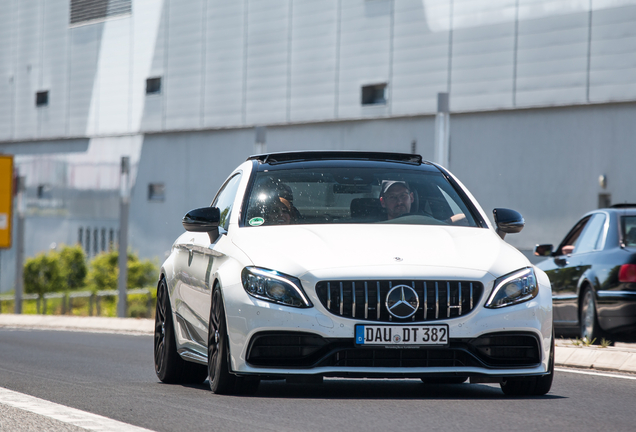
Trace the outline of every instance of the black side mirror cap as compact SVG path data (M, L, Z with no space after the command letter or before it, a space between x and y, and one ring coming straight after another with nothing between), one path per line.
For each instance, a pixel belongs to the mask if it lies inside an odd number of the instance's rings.
M534 249L534 255L537 256L551 256L553 252L553 245L551 244L542 244L540 245L536 245Z
M493 211L494 220L497 228L496 230L498 235L504 240L506 233L517 233L521 231L525 225L525 221L521 214L514 210L502 208L495 208Z
M195 232L205 232L209 233L211 244L218 238L219 232L218 228L220 220L220 212L219 208L213 207L204 207L189 211L182 219L182 224L186 231Z

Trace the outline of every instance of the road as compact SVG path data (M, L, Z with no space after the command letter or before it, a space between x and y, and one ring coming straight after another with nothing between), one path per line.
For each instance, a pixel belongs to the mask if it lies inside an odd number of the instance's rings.
M425 385L417 380L359 380L329 379L322 385L288 385L278 381L265 382L254 397L216 396L208 390L207 385L195 386L166 385L159 382L154 374L152 358L152 337L80 332L0 329L0 387L12 390L144 428L160 431L377 431L420 431L424 430L493 431L632 431L636 428L636 411L633 407L636 380L558 371L552 390L547 396L538 398L508 398L494 385ZM0 405L0 419L5 412L16 413ZM79 430L69 426L67 430Z

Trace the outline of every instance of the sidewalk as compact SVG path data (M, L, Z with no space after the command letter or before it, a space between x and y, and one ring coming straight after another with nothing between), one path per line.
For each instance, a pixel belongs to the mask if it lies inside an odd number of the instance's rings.
M57 330L150 335L154 334L154 320L150 319L87 317L44 315L26 315L0 314L0 328L46 329ZM575 347L569 339L557 339L555 353L555 366L560 366L618 372L636 373L636 344L616 343L614 347L601 348L597 347Z
M154 332L154 319L122 318L92 317L67 316L59 315L30 315L0 314L0 328L50 329L55 330L80 331L107 333L114 333L137 334L152 335Z

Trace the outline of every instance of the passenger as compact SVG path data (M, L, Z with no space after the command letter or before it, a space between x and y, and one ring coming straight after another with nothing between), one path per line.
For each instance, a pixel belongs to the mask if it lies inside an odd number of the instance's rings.
M269 207L269 211L266 217L266 223L278 225L284 225L291 224L293 219L292 214L292 205L290 201L280 196L275 195Z
M283 183L276 183L272 181L265 184L259 185L257 194L260 210L263 219L261 223L268 225L285 225L295 223L299 218L299 212L293 205L293 194L291 188L287 185Z

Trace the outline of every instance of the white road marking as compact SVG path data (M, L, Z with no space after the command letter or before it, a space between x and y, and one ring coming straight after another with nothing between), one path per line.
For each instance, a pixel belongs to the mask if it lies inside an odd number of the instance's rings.
M596 372L570 369L559 368L555 368L555 370L561 372L565 372L579 374L599 376L616 378L632 380L636 380L636 376L632 376L613 374Z
M23 410L44 416L91 431L114 432L150 432L147 429L135 426L101 416L41 399L0 387L0 404L11 406Z

